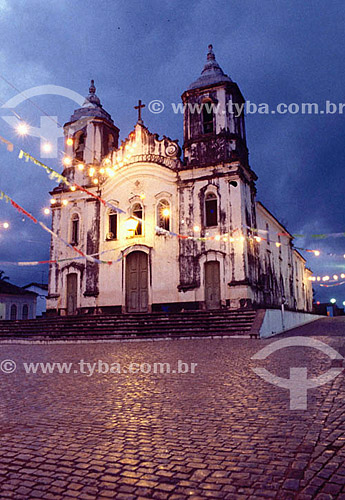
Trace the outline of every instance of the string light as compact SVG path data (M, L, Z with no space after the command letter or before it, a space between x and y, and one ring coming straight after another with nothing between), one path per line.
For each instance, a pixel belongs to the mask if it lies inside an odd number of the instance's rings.
M51 152L52 150L52 145L49 143L44 143L42 147L43 151L47 153Z
M67 166L71 165L72 163L72 159L70 157L66 156L63 159L63 164Z
M29 127L25 122L21 122L17 125L16 130L18 134L24 136L22 135L27 135L29 131Z

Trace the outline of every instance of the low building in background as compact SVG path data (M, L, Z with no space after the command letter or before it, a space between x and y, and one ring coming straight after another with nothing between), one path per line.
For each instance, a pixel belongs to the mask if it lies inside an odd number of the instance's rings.
M37 298L36 317L40 317L45 315L46 309L46 298L48 294L48 284L42 284L34 282L31 283L21 288L25 289L25 290L33 292L37 294Z
M22 288L12 284L4 280L0 280L0 320L17 320L34 319L36 316L37 294L31 291L28 291Z

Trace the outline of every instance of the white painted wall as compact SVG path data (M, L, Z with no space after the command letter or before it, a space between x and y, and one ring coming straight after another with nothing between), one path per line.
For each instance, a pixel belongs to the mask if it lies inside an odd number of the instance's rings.
M267 338L278 334L291 329L317 320L322 318L323 316L316 315L308 313L291 311L284 311L284 322L283 319L281 310L273 309L266 309L264 319L260 329L260 338Z

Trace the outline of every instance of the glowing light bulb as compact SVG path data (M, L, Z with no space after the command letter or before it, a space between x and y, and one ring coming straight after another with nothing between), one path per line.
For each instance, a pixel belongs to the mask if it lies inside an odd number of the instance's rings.
M320 251L316 250L313 251L315 256L320 256Z
M96 177L94 180L93 178L93 182L96 186L97 185L99 181L98 180Z
M68 204L68 200L64 199L63 201L62 199L62 204L65 206L69 205Z
M10 228L9 227L9 223L8 222L4 222L3 224L3 228L6 229Z
M338 275L334 274L336 275L333 275L333 279L336 280L340 279L339 278Z
M71 138L67 138L66 143L68 146L72 146L73 144L73 139Z
M325 276L321 279L324 281L329 281L330 277L329 276Z
M101 168L100 171L101 174L104 174L105 173L105 169L103 168Z
M75 190L76 192L76 187L75 186L71 186L70 190L74 192Z
M145 193L141 193L140 195L140 199L144 200L146 197Z
M225 236L223 239L224 242L227 242L228 240L227 236L226 238Z
M78 168L80 171L84 170L84 166L81 162L79 165L78 163Z
M234 242L236 240L232 237L230 237L229 240L230 242Z
M29 127L25 122L21 122L17 125L16 130L19 135L27 135L29 131Z
M50 201L51 205L52 205L56 204L56 200L53 198L51 198Z
M164 210L163 208L162 215L165 217L169 217L170 213L170 212L169 208L165 208Z
M318 283L320 280L321 282L321 277L319 275L317 278Z
M258 243L262 241L262 238L258 236L255 236L254 238Z
M47 153L51 152L52 150L52 145L49 143L44 143L42 147L43 151Z
M343 279L345 278L345 274L343 272L341 275L342 280Z
M63 161L64 165L68 166L72 164L72 159L70 157L66 156L63 159Z
M197 225L196 224L193 228L194 232L196 232L200 231L200 227Z
M94 175L95 171L95 169L91 167L89 170L89 176L93 177L92 176Z
M331 298L330 301L331 304L335 304L336 303L336 299L335 298Z
M281 247L281 243L280 242L276 242L275 244L277 248Z
M43 212L44 212L45 215L49 215L50 213L50 209L48 208L44 208Z
M215 238L216 241L220 241L221 237L220 235L216 235Z

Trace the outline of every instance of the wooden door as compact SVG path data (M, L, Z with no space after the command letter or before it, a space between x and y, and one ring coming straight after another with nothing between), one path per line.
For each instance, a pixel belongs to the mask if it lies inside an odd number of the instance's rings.
M67 275L67 314L70 315L75 315L77 312L77 275L76 273L72 273Z
M126 308L128 313L144 312L148 312L148 257L146 253L138 251L136 251L129 254L126 258Z
M207 309L220 309L220 266L218 261L210 261L205 263L205 268L204 266L205 274L205 301Z

